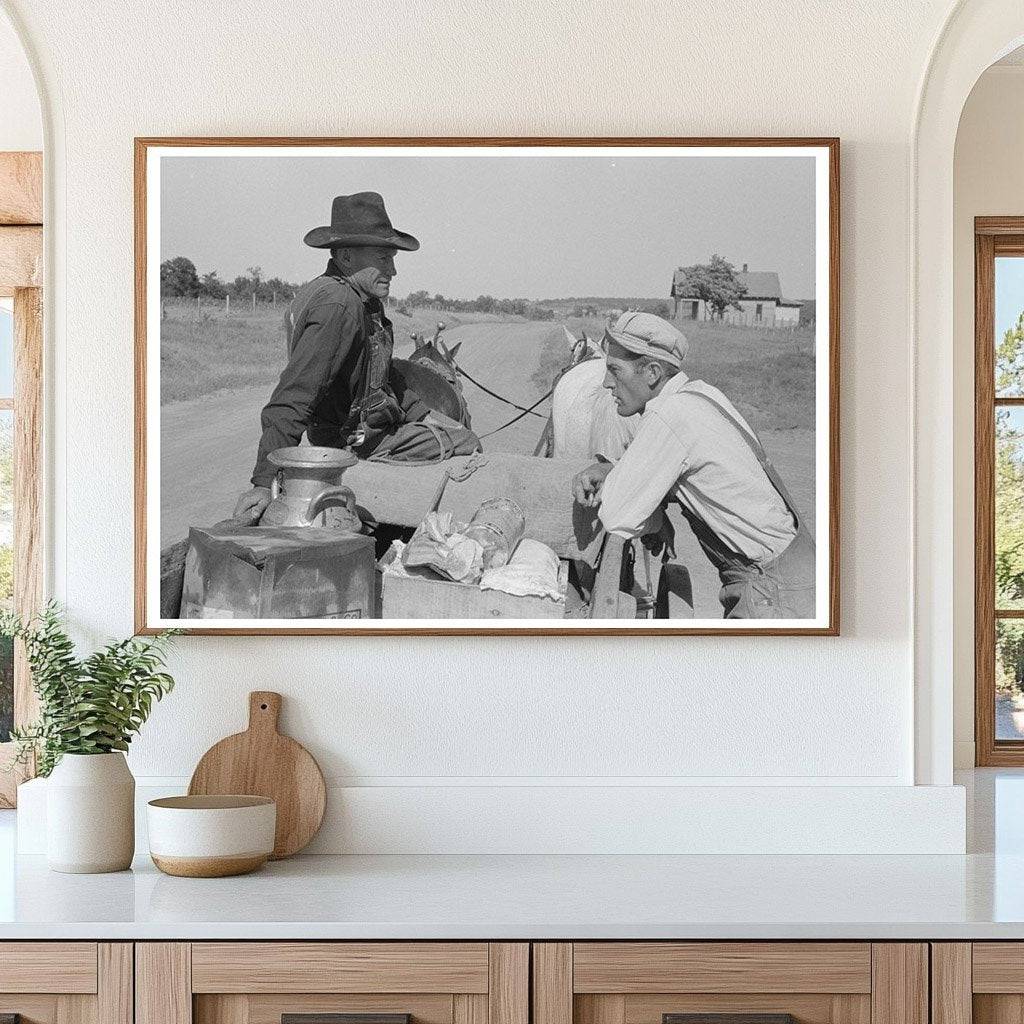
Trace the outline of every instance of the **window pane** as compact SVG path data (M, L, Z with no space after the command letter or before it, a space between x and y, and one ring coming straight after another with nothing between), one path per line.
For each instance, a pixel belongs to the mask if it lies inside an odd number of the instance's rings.
M4 409L0 414L0 607L10 608L13 602L13 439L14 413ZM7 742L13 722L13 644L6 638L0 638L0 742Z
M995 437L995 605L997 609L1024 609L1024 407L1009 407L996 409Z
M1024 257L1010 257L995 258L995 386L997 397L1024 397Z
M1024 740L1024 623L1019 620L996 620L996 710L996 740Z
M9 398L13 396L13 301L8 299L0 299L0 397Z

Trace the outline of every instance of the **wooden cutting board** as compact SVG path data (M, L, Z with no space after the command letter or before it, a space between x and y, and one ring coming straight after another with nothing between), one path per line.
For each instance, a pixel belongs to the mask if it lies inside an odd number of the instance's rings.
M323 776L315 759L296 741L278 732L278 721L282 703L281 694L259 690L249 694L249 723L246 731L229 736L215 744L200 760L192 776L188 791L190 795L233 794L255 795L273 798L278 806L273 860L293 855L308 845L319 829L325 812L326 792Z

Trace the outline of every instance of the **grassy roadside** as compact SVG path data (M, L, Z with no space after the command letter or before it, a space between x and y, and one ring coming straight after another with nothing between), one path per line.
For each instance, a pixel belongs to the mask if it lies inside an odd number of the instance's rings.
M257 386L273 388L286 360L285 303L258 305L255 314L248 305L226 314L222 301L197 307L194 300L171 300L164 302L166 314L161 325L161 405L189 400L218 392ZM484 313L441 313L428 309L416 309L405 315L394 310L388 311L394 325L397 354L407 353L411 347L409 336L414 331L432 337L439 319L451 328L471 322L491 322L507 319Z

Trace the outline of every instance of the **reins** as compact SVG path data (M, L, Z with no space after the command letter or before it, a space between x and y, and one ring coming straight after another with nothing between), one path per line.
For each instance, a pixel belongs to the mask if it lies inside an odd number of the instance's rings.
M527 408L501 426L484 434L477 435L480 440L492 436L496 434L517 422L530 413L544 419L540 414L534 412L535 408L552 396L555 387L554 384L551 389L534 403L531 407Z
M529 413L539 418L543 418L540 414L533 411L535 407L526 408L496 393L478 381L465 371L463 368L453 361L453 365L457 373L472 383L481 390L490 396L524 413Z
M450 359L450 364L458 375L463 377L482 391L497 400L518 410L518 414L497 428L477 436L481 440L494 435L511 426L528 415L549 420L545 430L545 436L550 426L550 416L546 417L535 411L537 407L551 397L558 384L566 373L580 363L595 357L596 354L589 354L586 348L581 351L585 353L579 358L575 358L575 346L584 342L585 337L577 341L566 328L566 335L574 342L573 359L558 375L549 390L529 407L525 407L493 391L478 381L461 367L454 359ZM445 376L428 360L423 360L424 363L440 375ZM540 444L544 443L544 436Z

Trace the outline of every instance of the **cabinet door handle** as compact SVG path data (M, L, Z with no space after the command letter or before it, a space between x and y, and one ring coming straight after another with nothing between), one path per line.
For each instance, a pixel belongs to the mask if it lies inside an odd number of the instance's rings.
M407 1013L286 1013L281 1015L281 1024L411 1024L412 1015ZM0 1024L9 1024L7 1022L0 1020Z
M662 1024L798 1024L792 1014L786 1013L664 1013L662 1017Z

